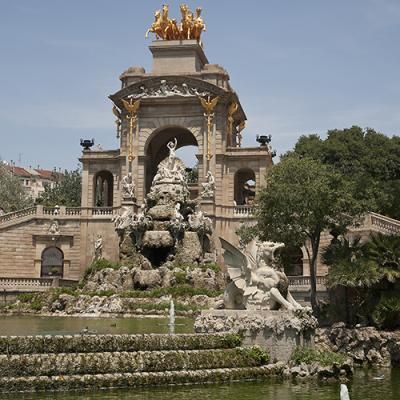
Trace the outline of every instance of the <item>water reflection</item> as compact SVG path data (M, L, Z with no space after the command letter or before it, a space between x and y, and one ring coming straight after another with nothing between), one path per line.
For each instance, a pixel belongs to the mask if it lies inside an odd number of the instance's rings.
M0 335L25 335L48 334L79 334L83 329L87 328L91 331L95 331L100 334L141 333L169 333L168 322L168 318L113 318L73 317L49 317L27 316L2 316L0 319ZM193 333L193 319L176 317L176 333Z

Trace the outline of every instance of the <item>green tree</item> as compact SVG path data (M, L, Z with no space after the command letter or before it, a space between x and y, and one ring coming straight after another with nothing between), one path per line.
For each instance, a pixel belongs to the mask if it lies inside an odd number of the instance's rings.
M81 173L79 169L71 171L65 171L63 175L59 177L59 180L53 188L46 186L44 191L37 200L37 203L52 207L56 205L63 205L69 207L80 207L81 203Z
M346 291L346 300L351 299L351 306L360 321L354 321L353 318L348 318L348 322L352 322L367 321L382 327L395 327L400 325L400 296L399 292L400 280L400 235L393 235L376 234L371 236L368 242L362 244L359 239L351 241L344 238L333 243L324 251L323 260L329 267L327 283L329 288L344 287ZM351 296L347 296L350 290Z
M301 158L295 155L291 155L283 158L280 163L274 166L267 177L267 182L259 197L258 218L257 228L262 239L283 242L289 245L301 245L305 246L310 262L311 296L311 303L314 311L318 313L318 303L316 292L317 263L321 233L328 229L343 229L354 222L363 213L364 205L353 197L354 186L340 174L321 162L307 157Z
M352 126L351 128L340 130L336 129L328 131L326 139L322 140L319 136L314 134L300 137L294 148L294 153L299 155L314 158L333 167L342 174L353 181L356 186L356 191L358 199L368 199L372 211L376 211L394 218L400 219L400 204L398 200L400 193L400 137L395 136L391 138L370 128L363 129L357 126Z
M13 175L12 171L0 160L0 209L1 207L5 213L10 212L18 210L32 206L33 202L32 198L27 195L20 180L17 176Z

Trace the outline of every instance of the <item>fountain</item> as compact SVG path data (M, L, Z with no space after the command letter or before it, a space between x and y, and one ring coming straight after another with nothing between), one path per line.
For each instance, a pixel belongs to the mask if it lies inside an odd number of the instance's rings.
M170 334L174 334L175 332L175 308L173 299L171 298L170 302L169 315L169 332Z
M156 269L165 266L171 269L171 264L180 265L189 265L215 261L215 252L211 245L212 221L199 209L197 200L190 200L185 164L175 155L177 140L175 139L166 144L169 150L169 156L158 165L157 172L153 179L150 191L147 196L139 211L135 213L132 206L126 206L121 214L115 218L115 228L120 237L120 255L122 260L128 260L139 255L141 263Z
M196 320L195 327L196 332L217 332L226 331L244 334L244 345L261 345L269 350L272 358L281 361L288 362L296 346L313 346L314 331L317 325L317 321L312 315L311 308L302 306L290 295L288 278L280 268L275 257L275 252L285 244L281 243L264 242L254 239L248 243L245 248L240 249L220 238L224 253L224 259L231 282L225 287L224 302L225 309L204 311Z

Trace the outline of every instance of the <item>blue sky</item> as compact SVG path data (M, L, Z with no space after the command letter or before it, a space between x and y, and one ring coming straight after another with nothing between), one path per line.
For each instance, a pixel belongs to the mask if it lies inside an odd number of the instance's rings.
M186 2L192 7L201 6L208 31L202 35L209 62L220 64L229 71L232 85L239 95L248 118L243 145L255 145L255 134L272 133L274 147L279 154L291 148L301 134L316 133L323 135L328 129L348 127L354 124L374 128L390 136L400 134L400 0L251 0L247 1L203 0ZM0 158L30 166L73 168L77 166L80 153L79 138L93 138L105 148L118 148L109 96L120 88L119 74L131 65L141 65L150 71L151 57L144 34L153 19L153 12L161 7L162 1L108 0L0 0ZM170 1L170 14L178 18L180 1Z

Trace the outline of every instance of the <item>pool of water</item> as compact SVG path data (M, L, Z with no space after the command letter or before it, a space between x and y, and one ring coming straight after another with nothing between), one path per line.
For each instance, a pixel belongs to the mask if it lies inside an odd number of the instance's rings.
M83 317L50 317L28 316L0 316L0 335L14 335L75 334L81 333L82 329L88 328L91 331L101 334L144 333L169 333L168 318L105 318ZM193 333L193 319L187 318L176 318L175 333Z
M288 382L257 381L226 384L212 384L160 387L143 389L137 388L118 390L112 390L93 392L45 393L0 395L2 399L27 400L47 400L51 399L64 400L166 400L254 400L339 400L339 383L322 383L310 382L297 384ZM348 384L351 400L400 400L400 369L386 369L373 371L358 370L352 380ZM373 377L384 375L383 380L374 380Z
M307 400L311 399L326 400L339 400L339 383L320 383L312 382L298 383L284 382L268 380L268 381L245 382L226 384L209 384L144 388L136 388L90 392L48 393L0 395L0 399L15 400L114 400L234 400ZM121 318L63 317L11 316L0 316L0 335L70 334L78 333L85 328L101 333L169 333L168 318ZM357 370L353 379L348 383L351 400L400 400L400 368L379 370ZM176 318L176 333L193 333L193 319L187 318ZM373 379L378 377L383 379Z

